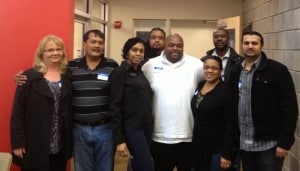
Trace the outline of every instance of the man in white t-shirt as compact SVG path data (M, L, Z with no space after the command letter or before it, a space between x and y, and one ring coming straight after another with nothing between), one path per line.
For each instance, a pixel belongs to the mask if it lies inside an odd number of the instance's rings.
M193 123L193 116L190 107L190 102L197 85L202 78L203 74L202 68L203 64L201 60L183 53L184 43L182 37L177 34L167 36L164 50L160 56L150 59L142 68L145 75L149 81L154 92L153 106L154 118L154 124L152 150L152 154L155 164L156 171L172 171L175 166L178 171L190 171L191 167L190 163L191 159L190 155L191 147Z

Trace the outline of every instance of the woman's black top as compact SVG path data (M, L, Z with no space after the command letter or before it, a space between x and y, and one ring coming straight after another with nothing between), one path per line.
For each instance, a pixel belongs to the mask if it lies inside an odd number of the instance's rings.
M115 129L114 133L114 137L117 144L125 142L124 137L122 133L122 129L128 127L136 129L145 128L153 128L152 102L152 97L153 95L152 90L148 81L145 77L142 71L140 66L136 69L126 62L122 62L121 66L114 70L112 75L111 82L111 97L110 109L112 116Z
M197 90L196 90L191 102L191 106L194 118L193 141L192 140L193 148L192 152L193 158L193 164L196 168L200 166L207 166L209 161L210 156L216 153L221 152L221 156L227 159L231 159L233 151L234 134L233 127L234 129L233 120L234 121L231 102L231 97L229 89L226 83L220 81L214 88L214 89L204 95L199 96L200 91L204 85L205 81L199 83Z

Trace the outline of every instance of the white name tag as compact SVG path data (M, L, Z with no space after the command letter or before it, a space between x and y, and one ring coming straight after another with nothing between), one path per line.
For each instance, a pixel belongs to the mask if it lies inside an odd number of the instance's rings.
M58 84L60 88L62 87L62 83L63 82L59 81Z
M253 140L245 140L244 143L247 144L253 144Z
M242 84L242 82L243 81L239 80L238 85L239 88L241 88Z
M101 80L108 81L109 75L108 74L100 73L99 73L97 77L97 79Z
M161 73L164 69L164 68L160 66L156 66L153 68L153 72L156 73Z

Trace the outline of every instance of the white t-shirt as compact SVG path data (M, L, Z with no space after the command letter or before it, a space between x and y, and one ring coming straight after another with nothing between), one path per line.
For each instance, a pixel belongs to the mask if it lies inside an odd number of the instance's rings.
M144 65L142 69L154 92L153 106L154 120L154 125L153 140L157 142L172 144L182 142L192 142L192 131L194 123L190 105L191 99L198 84L203 78L203 64L201 60L184 54L181 60L175 63L172 63L167 60L164 52L162 52L160 56L151 59Z

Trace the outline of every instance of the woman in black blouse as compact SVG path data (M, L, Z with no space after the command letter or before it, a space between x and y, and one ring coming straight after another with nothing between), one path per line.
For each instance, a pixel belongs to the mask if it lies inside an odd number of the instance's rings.
M111 83L111 110L113 118L113 122L115 123L114 136L117 147L116 152L122 156L127 156L127 146L133 159L131 162L133 171L154 171L154 165L150 154L149 145L151 141L153 119L152 116L152 91L149 83L146 79L141 70L141 66L140 64L143 59L145 50L145 42L138 37L128 39L123 48L122 52L123 52L122 56L124 59L120 67L116 68L112 74Z
M227 84L221 80L222 65L222 61L219 57L213 56L207 56L202 59L204 63L203 65L205 81L200 82L194 96L193 96L191 104L192 110L194 117L193 142L193 152L192 150L193 159L192 163L194 171L219 171L222 169L227 169L230 167L231 163L233 144L233 116L231 104L231 99Z

